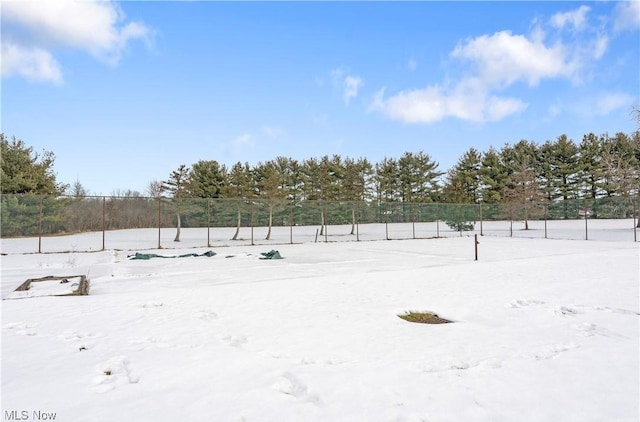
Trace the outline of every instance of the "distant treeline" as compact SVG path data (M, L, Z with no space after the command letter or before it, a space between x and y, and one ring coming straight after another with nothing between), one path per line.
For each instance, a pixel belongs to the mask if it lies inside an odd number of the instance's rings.
M515 209L517 219L542 218L550 211L563 210L551 218L575 218L583 203L604 204L591 217L616 218L632 216L640 188L640 131L629 135L620 132L614 136L587 134L578 145L564 135L542 144L524 140L481 152L472 147L445 173L426 152L407 152L398 158L385 158L378 163L336 155L298 160L282 156L253 166L239 162L228 168L214 160L201 160L189 166L181 165L164 181L152 181L144 195L136 191L117 192L109 197L87 198L87 192L78 181L72 187L57 184L52 168L55 156L49 151L40 156L18 139L9 141L2 134L2 235L25 235L40 231L44 233L163 226L246 225L248 221L265 225L346 223L382 221L391 218L395 221L435 219L472 220L477 219L475 208L448 208L434 204L486 204L488 210L496 210L490 218L513 218Z

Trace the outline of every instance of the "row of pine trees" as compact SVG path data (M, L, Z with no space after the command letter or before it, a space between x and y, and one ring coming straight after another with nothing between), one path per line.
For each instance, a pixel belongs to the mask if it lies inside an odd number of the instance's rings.
M588 134L578 144L564 135L543 144L525 140L482 152L470 147L452 168L445 172L431 156L424 152L407 152L398 158L386 158L374 164L366 158L353 158L336 155L311 158L302 161L280 156L253 166L239 162L228 168L214 160L201 160L191 166L182 165L164 182L157 181L149 183L149 193L153 196L169 195L174 198L257 198L271 201L282 200L367 201L376 200L394 202L427 203L431 202L462 203L548 202L575 199L638 195L640 182L640 131L629 135L617 132L616 136Z

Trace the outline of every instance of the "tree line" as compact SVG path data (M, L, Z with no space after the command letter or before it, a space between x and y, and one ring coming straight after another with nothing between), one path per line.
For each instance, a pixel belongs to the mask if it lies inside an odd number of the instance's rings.
M640 131L629 135L619 132L615 136L586 134L579 144L564 135L541 144L526 140L481 152L474 148L467 150L452 168L445 172L440 170L437 162L425 151L405 152L400 158L386 158L374 164L366 158L353 158L336 155L305 159L301 161L283 156L253 166L239 161L230 168L214 160L201 160L189 166L182 164L164 182L151 182L149 191L153 197L165 194L173 198L230 198L301 201L310 200L333 201L374 201L420 203L466 203L552 202L560 200L595 199L606 197L638 195L640 184Z
M366 158L353 158L336 155L298 160L281 156L253 166L239 162L229 168L214 160L201 160L189 166L181 164L165 181L150 181L146 194L131 190L114 192L110 197L86 199L88 193L78 180L72 186L57 183L53 167L55 156L50 152L36 153L21 140L0 135L2 170L2 234L32 235L39 214L44 216L40 230L47 233L109 229L150 227L158 224L158 198L163 202L162 223L178 227L177 240L182 218L188 226L205 223L214 215L218 223L227 226L235 223L239 229L247 211L245 204L259 203L268 209L259 211L270 229L274 215L281 220L311 221L324 227L329 212L332 222L356 223L355 208L347 206L339 211L313 204L360 202L368 206L359 208L359 220L365 219L363 212L374 213L374 219L389 219L387 204L402 206L402 219L413 212L402 204L496 204L503 219L506 208L514 204L525 213L519 219L535 217L536 204L564 205L561 218L573 218L575 214L567 204L576 200L637 198L640 190L640 131L628 135L619 132L615 136L587 134L579 144L564 136L541 144L526 140L481 152L470 147L446 173L426 152L406 152L398 158L386 158L374 164ZM296 209L293 216L283 215L283 204L307 204ZM30 194L47 195L45 200L20 196L9 194ZM232 200L220 202L207 212L209 199ZM421 212L432 212L423 207Z
M398 158L385 158L375 164L364 158L343 157L337 154L299 160L282 156L255 165L239 162L229 167L214 160L201 160L189 166L182 164L163 181L150 181L146 194L151 197L192 198L249 199L301 201L310 200L333 201L374 201L418 203L476 203L549 202L584 198L591 199L619 196L637 196L640 189L640 130L632 134L618 133L614 136L587 134L578 144L564 135L542 144L525 140L480 152L474 147L466 151L452 168L444 172L430 155L424 152L406 152ZM0 134L1 186L3 194L34 194L85 196L89 193L77 180L72 186L59 183L53 170L55 155L48 151L38 154L21 140ZM135 191L123 191L114 196L140 197L145 195Z

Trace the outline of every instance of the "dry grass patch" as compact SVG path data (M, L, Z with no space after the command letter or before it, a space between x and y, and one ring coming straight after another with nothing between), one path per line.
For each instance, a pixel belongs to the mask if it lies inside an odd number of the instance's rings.
M411 322L417 323L432 324L436 324L451 323L452 321L439 317L437 314L430 312L425 312L409 311L405 313L397 316L402 319Z

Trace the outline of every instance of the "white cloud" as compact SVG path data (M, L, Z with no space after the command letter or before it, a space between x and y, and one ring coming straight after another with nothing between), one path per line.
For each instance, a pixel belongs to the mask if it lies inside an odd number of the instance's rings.
M617 2L614 12L614 30L619 31L632 30L636 30L640 28L640 1L635 0L631 1L621 1Z
M246 157L256 149L256 143L252 135L248 133L246 133L237 137L231 141L230 146L230 151L233 159L236 159L240 157Z
M429 86L423 89L404 91L392 96L385 98L383 89L377 92L371 105L371 110L380 112L392 119L407 123L432 123L448 117L452 117L475 122L498 121L512 114L518 113L526 109L527 104L518 99L489 95L480 87L476 86L476 81L466 80L458 84L454 89L449 91L437 86Z
M607 115L614 111L630 107L635 101L634 97L625 93L608 93L600 96L596 101L595 106L592 110L598 115Z
M590 7L583 5L577 9L569 12L559 13L556 14L551 17L550 22L551 25L559 29L563 29L568 26L572 27L577 30L583 29L587 22L587 14L590 10Z
M62 84L62 76L58 62L52 56L48 51L36 47L26 48L6 42L3 42L1 47L2 65L1 69L2 75L8 77L15 76L19 76L34 82L51 82L55 84Z
M348 104L352 98L358 97L359 88L363 85L363 81L360 77L348 76L344 80L344 89L343 98L346 104Z
M562 44L558 43L548 47L543 43L542 36L538 34L529 38L523 35L514 35L509 31L501 31L491 35L483 35L470 40L464 44L457 46L450 55L455 58L471 61L481 78L488 84L495 86L508 86L518 81L524 81L533 86L538 84L542 78L571 77L577 70L577 64L569 59L568 53Z
M345 104L349 104L352 99L357 97L360 89L364 83L363 79L359 77L347 74L347 70L342 67L331 70L331 77L334 86L341 90Z
M286 132L282 129L277 127L266 125L261 128L262 133L271 139L278 139L282 138L285 134Z
M529 34L514 34L507 30L470 38L458 44L450 53L450 59L462 64L462 72L457 79L448 74L446 85L430 84L425 88L409 89L386 96L384 90L379 90L371 105L370 110L378 111L392 119L408 123L432 123L448 117L477 122L496 121L525 110L529 105L521 99L503 93L515 84L522 83L534 88L548 79L565 79L575 84L581 82L590 69L591 63L602 58L608 49L611 38L600 26L589 26L589 7L583 6L569 12L557 14L547 21L535 19ZM581 30L581 37L567 34L567 30ZM613 97L606 104L614 104L621 98Z
M20 50L23 54L15 56L7 74L3 65L3 76L14 74L23 75L33 69L33 54L24 54L24 52L39 52L40 57L49 57L49 63L55 63L52 51L59 47L72 48L84 51L100 61L113 65L117 64L130 41L137 39L149 42L151 34L150 29L140 22L124 23L125 17L118 5L110 1L91 2L84 1L57 0L37 2L26 1L22 2L15 1L3 2L2 6L3 44L3 57L5 52ZM47 66L40 66L41 74L31 75L30 80L55 80L47 76ZM58 65L59 78L61 80L61 73Z

